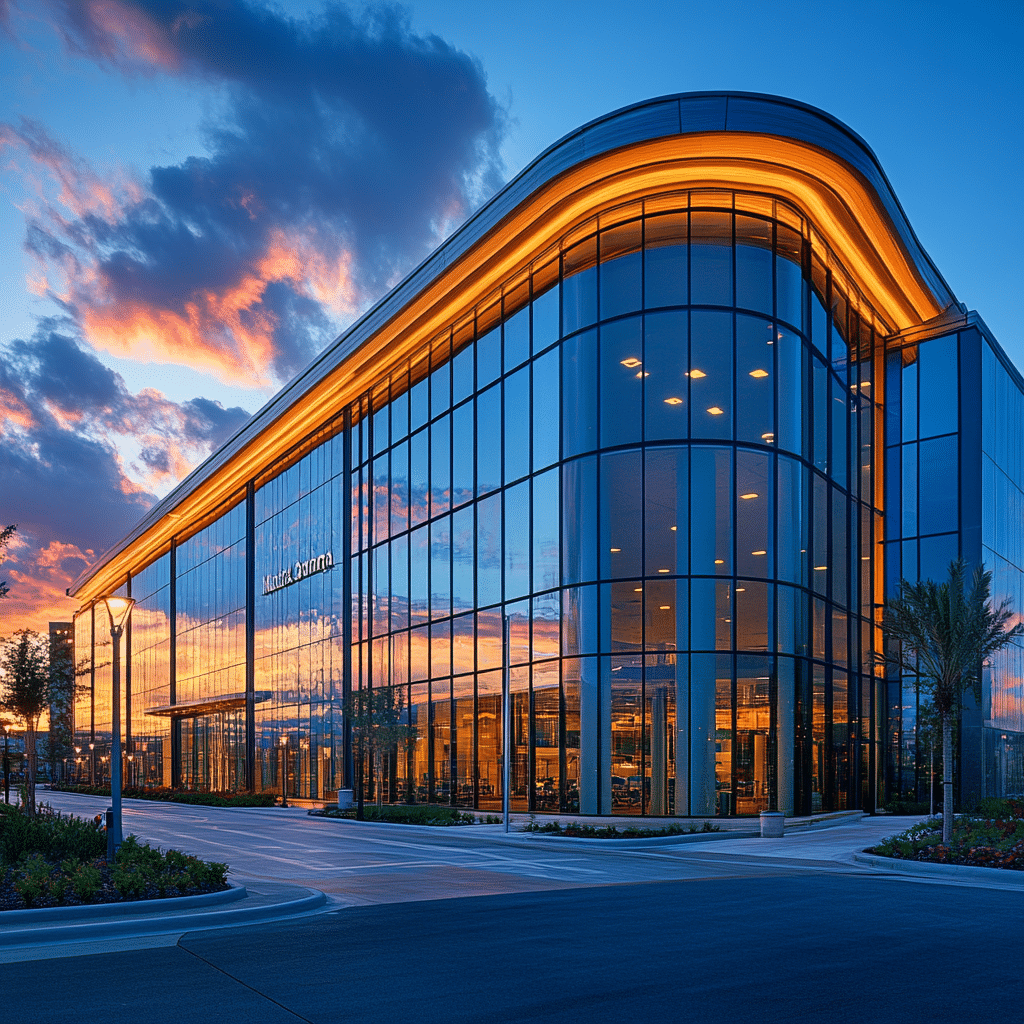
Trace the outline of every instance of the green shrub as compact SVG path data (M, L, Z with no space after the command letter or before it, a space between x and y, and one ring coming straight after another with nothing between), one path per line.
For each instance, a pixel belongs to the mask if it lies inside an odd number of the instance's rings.
M276 794L267 792L254 794L225 792L217 793L186 790L177 790L165 787L141 788L127 787L121 791L124 798L175 802L193 805L227 807L273 807L278 799ZM54 787L63 791L98 796L110 796L110 787L74 786Z
M29 817L16 808L0 805L6 809L0 815L0 862L11 866L28 854L39 853L54 863L70 856L86 861L104 855L106 848L106 837L102 829L94 823L69 815L64 815L42 804L34 817Z
M99 868L92 864L78 864L71 876L71 885L77 898L84 903L92 902L102 885L102 874Z
M51 868L44 858L38 854L34 854L27 857L15 872L14 887L24 900L27 906L31 907L49 893Z
M369 821L434 826L472 825L477 823L476 815L445 805L384 805L379 808L375 805L364 805L364 820ZM337 808L327 808L322 810L309 812L315 816L355 819L357 812L353 809L341 810Z

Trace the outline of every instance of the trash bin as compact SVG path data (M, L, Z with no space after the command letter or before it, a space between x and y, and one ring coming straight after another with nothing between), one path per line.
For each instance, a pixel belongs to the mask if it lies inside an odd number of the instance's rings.
M781 812L776 812L764 811L760 813L760 833L762 838L777 838L784 836L784 829L785 815Z
M354 792L352 788L345 789L343 788L338 790L337 803L338 808L343 810L351 808L354 804L353 794Z

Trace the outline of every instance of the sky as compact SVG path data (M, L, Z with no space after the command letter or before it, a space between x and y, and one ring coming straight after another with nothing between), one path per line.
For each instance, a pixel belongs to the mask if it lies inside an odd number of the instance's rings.
M544 149L575 128L621 106L666 93L718 89L774 93L818 106L851 126L875 152L921 242L960 301L979 311L1017 366L1024 368L1024 336L1017 317L1024 211L1013 190L1022 180L1024 3L1008 2L805 3L528 0L514 4L421 0L400 4L242 0L0 0L0 525L19 524L0 571L11 592L0 604L0 635L72 616L68 584L325 347Z

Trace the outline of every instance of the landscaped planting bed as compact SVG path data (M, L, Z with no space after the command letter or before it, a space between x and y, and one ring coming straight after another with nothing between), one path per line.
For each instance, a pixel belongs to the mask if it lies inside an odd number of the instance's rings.
M720 827L710 822L685 826L675 823L659 828L632 826L619 829L612 825L600 826L584 823L568 822L563 826L556 820L543 823L532 821L524 827L523 831L575 838L606 839L627 839L652 838L718 832Z
M129 836L118 850L113 866L106 863L107 835L98 824L54 811L44 805L30 818L16 807L0 804L0 910L110 903L203 894L227 889L227 864L206 861L174 850L160 851Z
M957 816L954 821L952 845L942 845L942 817L932 818L882 842L868 852L892 858L950 864L1024 870L1024 801L987 799L981 802L977 811Z
M493 814L478 818L474 813L461 811L446 805L384 805L380 807L373 805L364 805L363 821L434 826L451 826L498 823L503 819ZM357 813L355 809L328 808L309 811L310 816L338 818L354 820Z
M124 798L174 802L196 805L222 807L270 807L276 804L278 797L275 793L222 793L172 789L168 787L140 788L127 787L121 791ZM52 785L51 790L97 796L110 796L110 787L74 786L62 786Z

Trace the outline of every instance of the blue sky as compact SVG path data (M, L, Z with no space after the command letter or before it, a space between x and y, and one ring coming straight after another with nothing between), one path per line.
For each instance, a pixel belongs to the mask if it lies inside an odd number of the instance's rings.
M811 3L527 2L500 5L451 0L421 0L400 6L216 0L0 0L2 186L0 196L0 426L10 487L0 497L0 520L21 524L5 573L23 596L3 613L39 618L60 611L62 587L250 413L498 188L559 137L609 110L653 96L690 90L729 89L781 94L818 106L847 123L874 149L922 243L959 299L980 312L1015 362L1024 368L1024 342L1016 311L1024 215L1016 197L1022 146L1020 51L1024 5L1018 2L820 5ZM74 515L56 508L69 489L80 497Z

